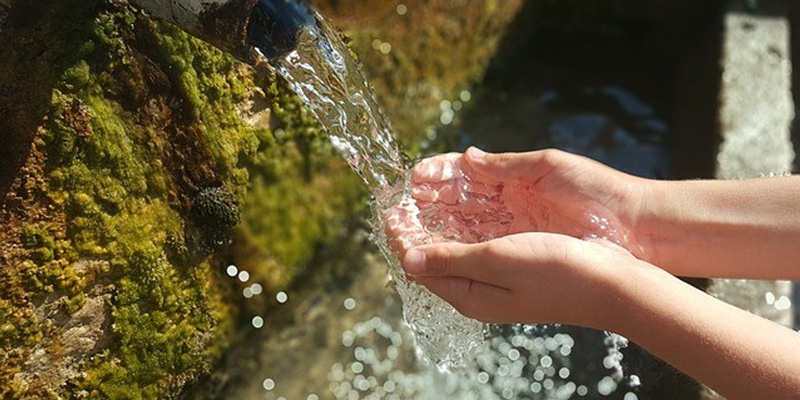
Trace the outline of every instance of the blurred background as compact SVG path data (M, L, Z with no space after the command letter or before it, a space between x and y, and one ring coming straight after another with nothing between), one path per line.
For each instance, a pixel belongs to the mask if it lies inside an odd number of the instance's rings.
M465 369L444 374L419 359L402 321L400 301L387 285L386 264L369 240L368 193L333 150L323 130L283 82L268 71L254 69L119 0L0 0L0 321L0 394L5 398L357 399L361 398L484 399L715 399L720 397L632 344L609 343L604 333L566 326L492 326L487 332L487 342ZM632 174L661 179L713 178L730 179L792 172L800 134L794 127L796 75L792 68L800 10L789 1L532 0L314 0L313 5L339 29L360 62L409 157L417 158L476 145L489 151L522 151L554 147L585 155ZM789 282L691 281L722 299L796 329L797 292Z

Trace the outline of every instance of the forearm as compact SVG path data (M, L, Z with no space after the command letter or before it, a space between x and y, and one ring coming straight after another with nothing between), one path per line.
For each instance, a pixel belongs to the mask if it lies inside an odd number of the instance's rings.
M650 266L644 266L629 274L623 285L618 329L620 333L677 368L717 391L728 399L782 399L797 398L800 390L800 334L717 300L662 271Z
M690 181L662 182L650 181L644 185L642 215L636 227L637 237L644 250L642 258L679 276L772 279L800 279L800 176L775 178L766 178L737 181Z

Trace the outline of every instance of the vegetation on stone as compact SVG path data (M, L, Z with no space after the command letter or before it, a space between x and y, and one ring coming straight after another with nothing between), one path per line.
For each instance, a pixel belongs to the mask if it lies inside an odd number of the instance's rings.
M264 301L242 299L240 286L224 274L224 267L233 262L271 293L287 288L313 263L315 255L359 226L368 198L359 180L335 154L323 131L290 89L267 70L254 69L168 25L157 23L118 0L71 0L56 2L10 0L0 5L0 125L0 282L0 398L66 398L155 399L174 398L209 371L237 335L239 315L266 305ZM384 99L405 95L400 87L431 72L424 64L417 74L392 78L392 64L413 67L426 56L428 47L420 47L376 71L370 56L366 61ZM409 111L395 118L414 143L424 132ZM370 38L379 33L349 25L358 48L367 48ZM219 243L229 230L233 245L202 249L205 238ZM443 86L452 91L465 80L457 78ZM476 78L480 69L471 63L469 77ZM456 64L439 67L459 69Z

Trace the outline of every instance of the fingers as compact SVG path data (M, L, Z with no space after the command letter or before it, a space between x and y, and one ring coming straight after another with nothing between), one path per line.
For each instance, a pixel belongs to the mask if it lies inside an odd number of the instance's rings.
M416 184L433 183L451 180L459 176L460 172L459 164L462 158L460 153L447 153L422 160L413 167L412 174L412 179Z
M474 147L470 147L465 154L465 158L468 164L479 173L496 179L507 180L517 180L536 181L552 170L555 162L559 157L563 157L565 153L552 149L522 153L487 153Z
M403 265L406 273L416 279L424 277L452 277L463 278L500 287L507 287L510 279L514 279L503 261L503 256L492 248L493 242L476 244L442 243L415 247L407 252L403 260Z

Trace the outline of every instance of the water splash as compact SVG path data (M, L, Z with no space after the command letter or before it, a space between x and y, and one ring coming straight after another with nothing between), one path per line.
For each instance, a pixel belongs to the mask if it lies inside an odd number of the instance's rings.
M362 179L374 196L374 237L390 264L390 273L404 302L404 317L416 337L418 346L425 357L443 368L460 364L466 355L483 340L483 324L462 316L451 306L421 286L407 281L395 254L388 247L381 216L384 211L393 207L413 206L408 190L406 162L389 122L378 105L366 80L336 31L317 15L315 25L304 26L299 35L297 48L284 56L269 60L269 64L281 75L308 106L328 132L335 148ZM265 54L259 54L262 60L267 61Z
M285 79L327 130L335 148L362 179L374 196L373 238L390 264L390 275L403 302L404 319L414 334L418 351L441 369L463 365L471 359L473 350L483 343L486 328L481 322L464 317L449 304L423 287L407 280L394 250L410 248L420 244L450 241L478 243L510 234L516 219L502 199L503 185L494 186L473 180L467 170L455 169L443 188L438 182L410 187L408 166L388 120L380 108L366 80L336 31L315 13L316 23L304 25L299 33L296 49L284 55L268 60L270 65ZM596 237L607 237L609 227L606 220L596 219L594 229L582 234ZM389 242L384 232L388 229L403 231L397 242ZM440 193L445 197L434 199L420 198L412 191ZM265 63L268 58L256 48L256 52ZM530 214L536 215L536 206L532 206ZM621 342L612 336L612 343Z

